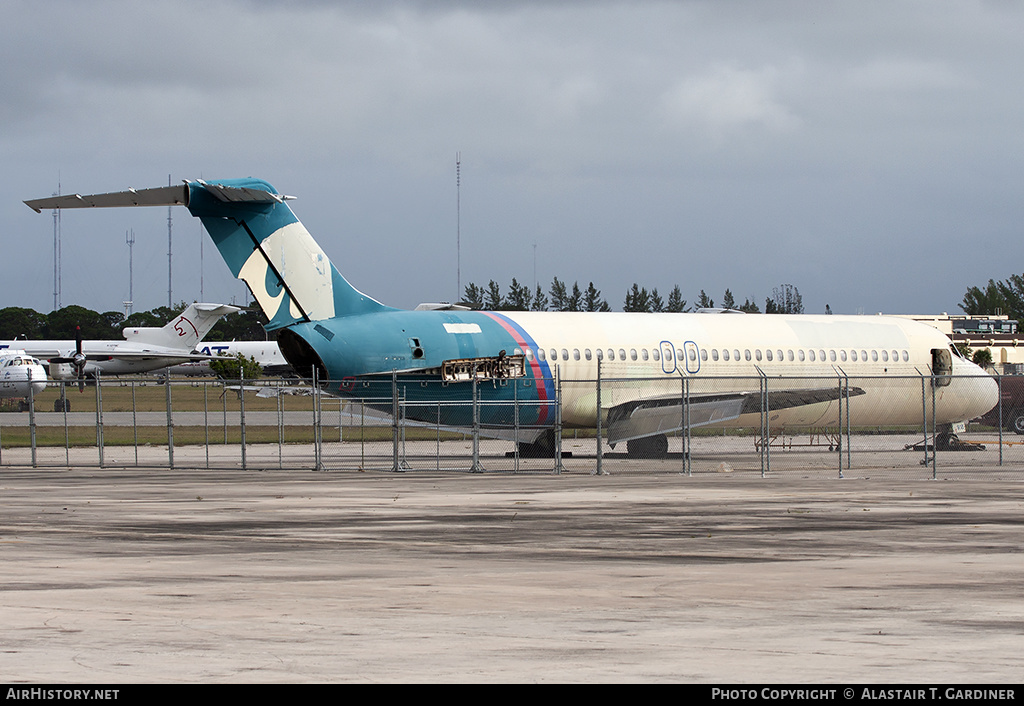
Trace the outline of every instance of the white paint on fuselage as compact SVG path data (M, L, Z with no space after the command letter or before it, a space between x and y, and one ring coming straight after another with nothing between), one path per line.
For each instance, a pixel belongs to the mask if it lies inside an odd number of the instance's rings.
M443 326L446 332L452 334L475 334L483 332L481 328L478 324L472 323L444 323Z
M949 339L933 327L900 318L858 316L584 313L501 312L522 327L538 345L524 352L557 367L562 384L563 423L569 426L594 427L596 416L596 394L593 384L601 364L603 410L636 399L679 396L686 377L689 395L730 392L759 392L764 378L770 390L838 387L843 379L866 393L850 399L851 424L911 424L920 422L924 413L931 417L930 403L922 406L921 375L931 375L932 349L950 349ZM982 369L954 354L952 383L936 388L936 423L968 420L984 413L997 403L996 383ZM776 425L822 425L839 423L839 402L813 404L774 412L771 418ZM757 425L756 415L748 415L730 423L735 426Z
M196 353L212 356L224 356L233 357L240 354L247 358L253 358L265 371L286 369L288 365L281 352L277 341L247 341L213 342L201 341L195 348ZM210 376L214 374L209 360L200 360L173 366L167 370L171 375L201 376Z

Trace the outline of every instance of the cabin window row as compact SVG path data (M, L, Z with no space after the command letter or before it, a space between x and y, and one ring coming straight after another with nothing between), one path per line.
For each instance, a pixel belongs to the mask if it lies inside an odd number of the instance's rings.
M744 349L702 349L699 354L702 361L797 362L888 362L909 362L908 350L896 350L816 349ZM593 351L589 349L537 349L536 355L531 347L521 351L516 348L516 353L524 353L528 360L534 359L556 361L606 360L611 361L661 361L661 350L612 348ZM681 361L687 358L691 361L697 361L697 349L690 348L685 352L681 349L675 349L675 359Z
M739 349L710 349L710 361L748 361L825 362L891 362L909 362L909 354L907 350L881 350L831 349L827 350L821 349L765 349L745 350L741 353ZM701 359L705 361L709 360L709 351L701 348Z

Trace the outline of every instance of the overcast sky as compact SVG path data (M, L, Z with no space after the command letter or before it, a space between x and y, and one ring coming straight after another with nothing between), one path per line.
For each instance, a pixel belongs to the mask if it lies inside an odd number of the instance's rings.
M1024 271L1022 166L1024 162L1024 3L1005 1L886 0L833 3L750 0L657 2L259 2L255 0L180 0L174 3L4 0L0 36L0 136L3 305L53 309L53 218L33 213L21 201L56 193L90 193L166 185L170 179L260 177L298 199L290 205L345 276L359 289L390 305L457 299L455 156L461 151L461 283L519 282L592 281L618 311L632 282L667 294L676 283L691 304L703 288L719 304L725 288L760 305L783 282L798 287L808 312L955 313L967 288ZM62 305L77 304L100 311L121 310L129 292L127 230L134 230L134 309L165 305L168 298L167 209L68 211L62 215ZM245 291L222 262L197 221L181 208L173 210L173 300L242 301Z

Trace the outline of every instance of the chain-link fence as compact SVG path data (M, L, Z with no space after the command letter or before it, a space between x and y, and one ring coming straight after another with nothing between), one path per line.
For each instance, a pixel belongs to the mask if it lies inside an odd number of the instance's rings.
M396 375L307 385L284 380L232 382L142 378L52 384L42 393L26 401L4 400L0 408L0 466L288 469L602 474L639 473L707 474L712 473L801 474L808 477L880 476L943 478L983 473L1018 478L1024 475L1024 376L996 377L1001 394L995 409L954 434L936 422L937 411L959 402L970 408L971 379L937 381L934 377L732 378L689 377L562 379L537 389L529 379L445 383L435 380L411 380Z

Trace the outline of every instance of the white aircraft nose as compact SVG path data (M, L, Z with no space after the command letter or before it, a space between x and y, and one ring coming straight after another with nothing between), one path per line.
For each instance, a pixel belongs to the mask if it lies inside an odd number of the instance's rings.
M960 384L960 397L963 401L962 421L967 421L985 414L997 405L999 400L999 387L997 381L982 368L969 361L955 361L954 366L954 374Z
M979 395L980 401L979 408L984 410L974 416L979 416L994 408L999 403L999 386L995 379L988 375L986 375L987 380L982 383L983 389Z

